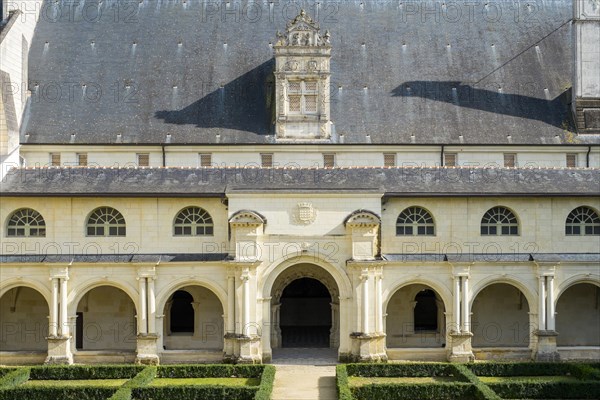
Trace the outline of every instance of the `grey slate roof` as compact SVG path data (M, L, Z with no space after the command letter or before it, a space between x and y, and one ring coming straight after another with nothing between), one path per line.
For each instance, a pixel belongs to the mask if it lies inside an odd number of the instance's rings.
M46 0L30 49L29 78L33 92L21 139L23 143L87 144L96 143L178 144L245 143L274 143L270 111L266 107L270 101L273 54L270 44L302 5L331 34L333 50L330 98L335 141L345 143L434 144L546 144L600 142L600 136L576 136L564 130L568 120L567 98L572 76L572 0L512 1L489 0L484 2L454 2L446 9L439 0L409 1L383 0L353 1L327 0L275 0L269 1L231 0L228 12L223 1L205 0L169 1L115 1L81 0L78 8L65 1Z
M539 253L535 254L523 253L465 253L459 254L411 253L403 254L384 254L383 257L385 261L414 262L448 262L452 263L469 262L531 262L535 261L540 262L593 262L600 263L600 253Z
M327 169L321 168L290 169L286 168L102 168L80 167L52 167L48 168L16 168L9 171L1 184L2 196L60 196L187 197L224 196L236 192L357 192L380 193L390 196L406 197L431 196L600 196L600 169L536 168L511 169L507 168L430 167L414 168L398 167L394 168L360 167Z
M0 263L25 263L29 264L36 263L68 263L72 262L79 263L141 263L148 262L152 263L187 262L198 262L221 261L227 259L228 255L224 253L187 253L183 254L125 254L103 255L76 254L72 255L67 254L55 255L0 255Z

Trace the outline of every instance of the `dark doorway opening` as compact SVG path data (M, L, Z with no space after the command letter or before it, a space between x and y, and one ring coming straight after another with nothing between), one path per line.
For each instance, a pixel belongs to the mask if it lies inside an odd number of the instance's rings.
M416 304L414 308L414 331L437 331L438 327L438 311L435 291L430 290L423 290L416 295L415 300Z
M192 304L194 300L191 294L183 290L178 290L173 294L170 312L170 330L174 333L185 333L194 334L194 309Z
M282 338L282 347L330 347L330 333L332 325L331 296L326 286L316 279L308 278L302 278L293 281L285 288L281 296L280 323Z
M76 321L75 334L76 350L82 350L83 348L83 322L84 324L83 317L83 312L77 312L76 315L77 316Z

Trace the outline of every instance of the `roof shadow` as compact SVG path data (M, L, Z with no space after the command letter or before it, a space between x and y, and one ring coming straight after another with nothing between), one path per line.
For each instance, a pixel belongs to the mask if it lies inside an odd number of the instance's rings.
M224 85L211 92L197 101L180 110L163 110L155 112L155 117L162 120L168 124L183 125L187 124L202 128L220 128L251 132L261 135L267 135L271 133L272 115L274 92L273 74L275 62L271 59Z
M569 93L568 89L552 99L542 99L528 95L536 90L539 92L539 86L531 87L524 86L520 88L523 94L504 93L500 90L491 90L476 87L457 81L408 81L392 90L392 97L416 97L453 104L456 106L516 117L541 121L553 126L562 127L565 121Z

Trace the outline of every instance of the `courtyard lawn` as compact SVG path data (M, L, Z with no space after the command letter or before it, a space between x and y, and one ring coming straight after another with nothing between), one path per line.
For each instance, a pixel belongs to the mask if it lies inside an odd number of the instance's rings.
M371 384L431 384L453 382L457 380L453 377L436 377L438 376L430 377L356 377L352 376L348 378L349 387L356 387Z
M186 386L209 385L236 386L257 386L261 383L259 378L157 378L149 383L148 387Z
M37 387L41 386L48 387L70 387L74 388L81 387L102 387L117 388L123 385L129 379L90 379L88 380L29 380L23 383L22 386L31 387Z

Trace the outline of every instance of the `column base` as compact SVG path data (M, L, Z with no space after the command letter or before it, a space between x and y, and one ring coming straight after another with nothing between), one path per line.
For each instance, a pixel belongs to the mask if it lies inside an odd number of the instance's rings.
M533 358L536 361L541 361L552 362L560 360L560 355L557 349L556 339L559 334L555 331L539 330L534 333L537 337L537 341L536 350Z
M449 362L462 363L469 362L473 362L475 359L472 349L471 343L471 339L473 335L471 332L454 332L450 334L450 343L449 350L447 358Z
M262 364L262 359L261 338L258 336L249 336L238 334L225 334L225 352L223 360L225 363L248 364Z
M45 361L45 364L58 364L69 365L73 364L73 356L71 350L71 337L62 337L56 336L54 337L47 337L48 347L48 355Z
M154 334L149 334L145 335L137 335L137 348L136 350L137 354L135 362L136 364L145 365L159 365L160 361L157 351L157 345L158 335Z
M353 362L387 362L388 358L385 348L385 333L369 333L369 334L358 332L350 335L352 346L351 354L347 356Z

